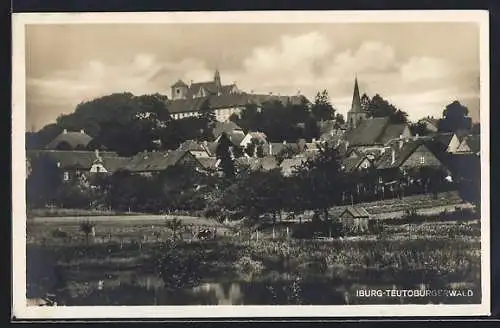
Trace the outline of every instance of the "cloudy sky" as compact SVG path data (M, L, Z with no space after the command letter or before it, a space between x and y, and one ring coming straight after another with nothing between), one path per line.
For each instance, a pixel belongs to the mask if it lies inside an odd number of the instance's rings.
M440 116L444 106L454 100L458 100L468 106L474 119L479 120L479 27L470 23L343 23L339 24L142 24L127 25L115 24L30 25L26 27L26 73L27 129L38 129L55 120L59 115L72 112L78 103L111 93L129 91L136 95L159 92L170 96L170 85L181 77L185 82L211 80L215 68L220 68L222 83L236 82L240 89L258 93L303 94L312 99L318 90L327 89L333 105L344 115L350 107L354 77L357 73L361 91L371 96L377 93L408 113L413 120L429 115Z

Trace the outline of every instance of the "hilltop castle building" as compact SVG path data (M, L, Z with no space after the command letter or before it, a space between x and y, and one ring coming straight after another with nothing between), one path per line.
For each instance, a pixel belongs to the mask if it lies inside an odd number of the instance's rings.
M305 97L299 95L295 96L287 96L255 94L249 94L240 90L235 83L226 85L222 85L220 71L216 70L212 81L193 83L189 85L180 79L171 86L171 99L168 104L169 111L173 119L180 119L190 117L197 116L202 105L207 101L210 108L214 110L217 120L221 122L228 121L233 114L239 115L246 105L251 103L261 107L264 102L277 100L285 104L289 103L296 104L306 101Z

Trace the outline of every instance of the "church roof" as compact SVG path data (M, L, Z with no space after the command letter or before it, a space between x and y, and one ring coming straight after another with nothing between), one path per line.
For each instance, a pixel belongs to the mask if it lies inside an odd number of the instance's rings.
M372 118L361 121L360 125L346 134L345 139L353 146L361 146L368 145L385 144L394 139L399 138L407 127L407 124L392 124L389 117L379 117L375 118Z
M177 82L172 85L172 87L188 87L188 85L186 83L179 79Z

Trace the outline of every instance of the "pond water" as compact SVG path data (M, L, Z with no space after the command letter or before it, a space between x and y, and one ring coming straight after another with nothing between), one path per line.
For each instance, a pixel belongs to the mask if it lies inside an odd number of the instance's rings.
M94 290L85 296L66 300L66 305L342 305L383 304L467 304L480 303L480 290L467 284L459 286L457 290L470 290L469 294L455 297L436 296L418 297L403 297L395 295L375 295L368 297L358 295L358 291L381 290L437 290L436 288L422 285L412 286L381 285L373 286L354 284L350 286L338 285L333 282L295 281L265 282L206 282L194 287L177 290L168 290L155 283L149 282L147 286L142 284L130 285L123 285Z

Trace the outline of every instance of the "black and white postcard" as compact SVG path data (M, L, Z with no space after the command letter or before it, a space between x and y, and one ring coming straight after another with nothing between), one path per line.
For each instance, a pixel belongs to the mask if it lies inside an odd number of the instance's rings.
M488 13L481 11L272 12L71 13L13 14L13 315L19 319L109 318L145 318L451 316L485 315L490 313L489 166L489 50Z

